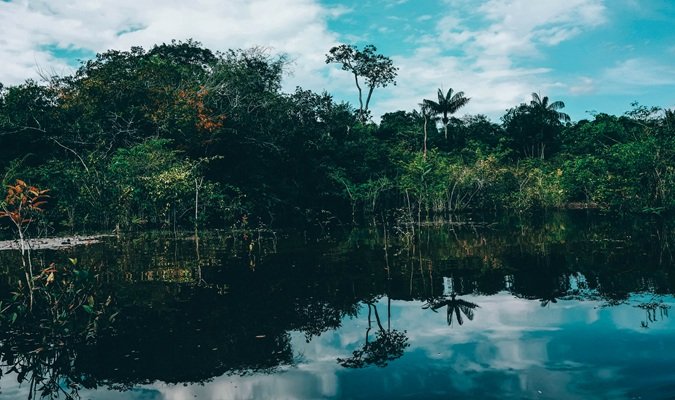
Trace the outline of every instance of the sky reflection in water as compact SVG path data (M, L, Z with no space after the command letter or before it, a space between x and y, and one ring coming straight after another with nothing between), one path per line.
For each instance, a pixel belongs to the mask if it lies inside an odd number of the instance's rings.
M302 332L291 332L296 365L282 368L277 374L255 374L247 376L220 376L204 384L183 385L151 384L126 392L99 391L95 393L82 392L83 398L112 399L165 399L169 400L210 399L387 398L543 398L562 399L666 397L675 393L674 355L671 350L675 348L674 321L660 317L645 330L640 323L647 318L646 311L631 304L608 307L597 301L562 301L542 308L539 302L517 298L503 292L493 296L463 296L467 300L479 305L474 319L461 326L448 326L444 312L435 313L422 309L422 303L413 301L391 301L391 327L406 332L410 344L402 358L392 362L385 368L348 369L339 365L336 360L363 345L367 326L367 306L362 306L358 317L344 319L342 328L314 337L308 344ZM7 399L22 392L11 387L11 379L2 379L3 394ZM376 306L386 316L387 300L382 298ZM631 303L651 300L651 296L633 296ZM669 296L661 300L672 307L675 300Z
M92 350L79 350L76 371L95 377L99 389L79 391L82 399L194 399L447 398L542 399L669 398L675 396L675 322L666 315L675 302L670 274L674 265L669 241L654 242L653 237L667 237L672 228L658 225L658 235L632 227L617 233L611 226L561 219L515 235L513 229L471 229L449 233L439 229L412 246L370 233L302 245L276 243L254 255L226 246L206 243L197 256L203 265L203 278L214 287L194 285L194 243L190 241L135 241L139 249L116 243L100 253L79 253L80 259L120 269L110 280L131 276L133 281L119 280L120 304L125 302L119 333ZM0 399L27 398L28 389L11 373L0 378ZM103 253L109 260L95 261ZM390 266L390 279L382 266Z

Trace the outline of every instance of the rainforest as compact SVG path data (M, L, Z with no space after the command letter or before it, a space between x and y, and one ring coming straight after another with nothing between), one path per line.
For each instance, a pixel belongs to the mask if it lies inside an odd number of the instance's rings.
M431 93L418 110L393 110L382 115L379 125L371 121L367 107L335 102L329 93L315 93L298 87L292 94L280 91L288 60L259 48L215 53L191 40L123 51L111 50L83 63L74 75L4 87L0 92L0 166L5 186L19 179L52 192L42 224L46 232L147 229L175 229L199 226L218 228L253 225L349 223L395 216L417 220L461 212L505 210L515 212L551 209L590 208L622 213L664 213L675 207L675 115L672 110L636 104L622 116L594 112L591 118L570 123L562 102L534 92L530 103L514 104L496 123L483 115L459 115L463 101L470 101L470 87ZM395 79L395 67L389 64L390 75L380 76L383 55L346 46L352 53L339 52L341 62L360 61L350 72L359 77L365 93ZM334 52L326 60L335 60Z

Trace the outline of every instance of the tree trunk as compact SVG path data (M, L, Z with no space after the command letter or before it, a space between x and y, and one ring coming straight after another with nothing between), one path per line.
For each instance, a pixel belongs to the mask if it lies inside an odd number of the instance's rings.
M196 178L194 179L195 185L195 206L194 223L195 237L197 237L198 233L198 222L199 200L199 192L203 184L204 179L205 178L201 177L200 178Z
M423 153L423 158L426 159L427 153L427 126L428 120L426 114L424 117L424 134Z
M30 252L27 245L23 232L20 226L18 230L19 233L20 247L22 266L24 270L26 281L27 286L29 293L29 311L32 311L33 301L33 279L32 263L30 259Z
M362 90L358 81L358 76L355 72L354 74L355 84L358 90L359 98L359 120L363 121L364 111L363 98L362 94Z

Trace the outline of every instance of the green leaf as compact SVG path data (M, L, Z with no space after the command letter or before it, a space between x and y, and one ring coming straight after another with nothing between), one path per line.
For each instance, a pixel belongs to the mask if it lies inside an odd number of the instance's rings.
M90 314L93 314L94 311L92 307L88 305L84 305L82 306L85 311Z
M119 312L120 311L116 312L111 315L110 314L109 321L114 323L115 319L119 313Z
M74 266L78 265L77 264L77 260L78 262L77 258L69 258L70 263Z

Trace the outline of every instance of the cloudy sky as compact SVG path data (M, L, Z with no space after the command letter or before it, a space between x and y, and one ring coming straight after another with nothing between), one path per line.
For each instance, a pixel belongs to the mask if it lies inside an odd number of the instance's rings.
M293 61L283 87L289 91L299 85L316 91L327 90L338 99L356 103L354 83L347 73L324 63L326 50L339 43L374 44L381 53L391 57L399 68L398 85L375 92L373 102L374 115L400 109L411 110L424 98L434 98L437 88L461 90L473 99L463 112L484 113L497 120L506 109L529 99L530 93L537 92L565 102L573 119L585 118L593 111L621 114L630 108L630 102L673 108L675 102L675 2L667 0L387 0L174 0L0 0L0 83L15 84L45 73L62 75L72 73L80 61L108 49L127 49L135 44L148 48L157 43L194 38L213 50L264 46L277 53L286 53Z

